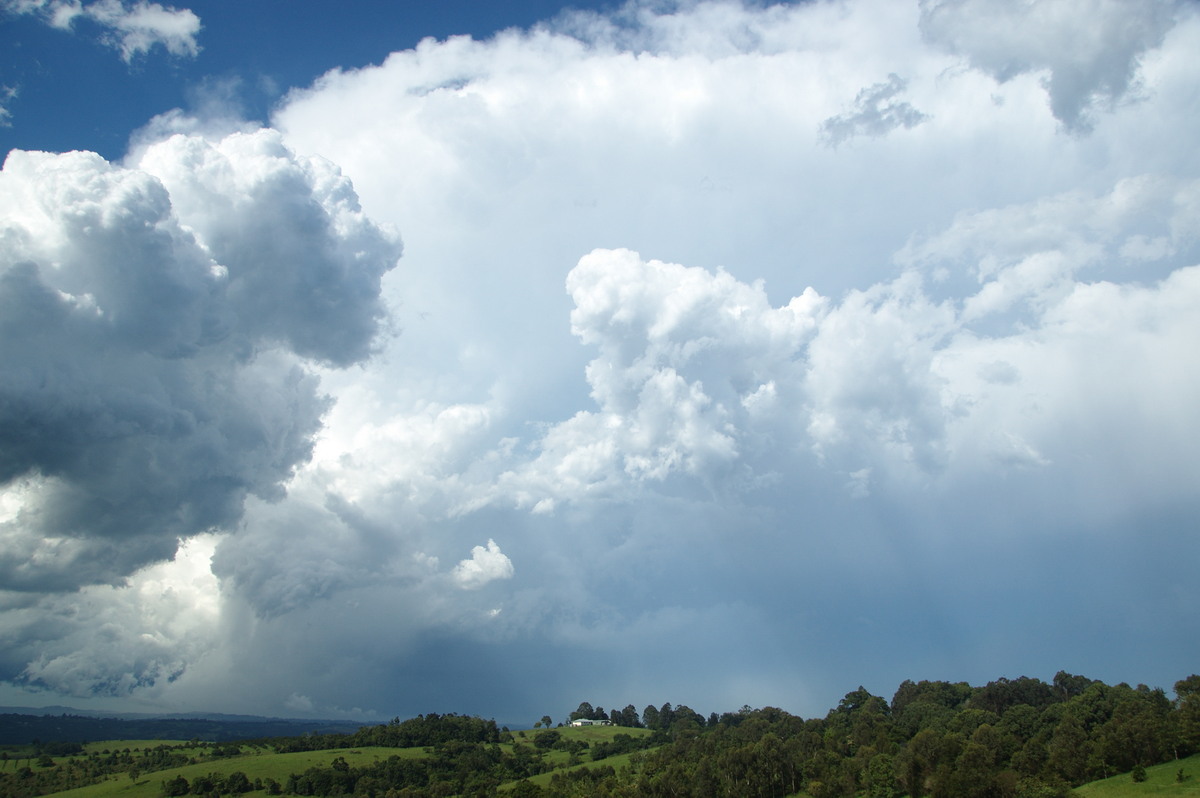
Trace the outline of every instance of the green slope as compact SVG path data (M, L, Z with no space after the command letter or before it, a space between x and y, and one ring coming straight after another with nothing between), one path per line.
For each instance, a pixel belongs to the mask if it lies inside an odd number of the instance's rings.
M1133 782L1131 775L1127 773L1081 786L1074 791L1080 798L1131 798L1143 796L1200 796L1200 754L1181 760L1166 763L1146 768L1147 781L1139 783ZM1176 775L1183 770L1184 780L1179 782Z
M240 770L252 783L257 779L273 779L283 785L291 774L300 774L311 767L327 767L340 756L352 767L361 767L394 756L419 758L426 755L426 748L405 748L368 747L288 753L245 747L241 756L205 758L194 764L139 774L135 782L128 774L112 776L94 785L52 794L56 798L163 798L162 782L181 776L190 782L198 777L216 773L225 776ZM564 728L555 729L563 740L582 741L591 746L601 742L611 742L617 734L626 734L636 738L651 735L650 730L616 727ZM580 765L571 766L571 756L567 751L551 750L542 752L546 763L555 768L554 772L585 766L610 766L618 770L629 764L629 754L617 755L592 763L590 748L577 754ZM119 751L125 749L152 748L164 741L113 740L88 745L87 749ZM513 734L515 744L532 746L538 729ZM535 783L548 784L552 773L546 773L534 778ZM264 790L244 794L249 798L264 798ZM513 745L501 743L501 748L511 752ZM61 761L69 757L57 757Z
M298 774L311 767L328 765L341 756L350 766L359 767L391 756L412 757L424 756L424 748L406 749L364 747L359 749L342 749L279 754L265 751L256 751L238 756L203 761L198 763L139 775L135 782L127 775L113 776L97 784L53 794L62 798L162 798L162 781L182 776L190 781L197 777L215 773L226 776L237 771L244 773L250 781L272 778L284 785L290 774ZM107 743L108 747L127 747L122 741ZM262 791L245 794L249 796L263 796Z

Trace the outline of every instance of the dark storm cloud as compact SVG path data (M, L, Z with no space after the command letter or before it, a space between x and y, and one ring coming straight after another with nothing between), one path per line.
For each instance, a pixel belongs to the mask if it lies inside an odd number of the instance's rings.
M297 160L269 133L233 136L217 145L180 137L148 151L142 169L117 168L90 154L12 153L4 166L4 221L0 233L0 355L0 483L12 508L0 521L5 546L0 561L0 586L22 590L63 590L94 582L117 580L146 563L171 557L180 538L236 524L246 496L282 497L282 482L311 454L312 440L329 405L298 355L344 366L368 355L382 315L378 282L399 256L398 242L360 217L349 184L327 165Z

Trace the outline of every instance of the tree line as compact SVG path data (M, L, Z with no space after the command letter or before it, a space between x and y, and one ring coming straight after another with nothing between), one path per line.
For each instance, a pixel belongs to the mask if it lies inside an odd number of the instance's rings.
M617 769L604 763L555 774L547 788L521 780L510 793L516 796L666 796L782 798L802 791L816 798L1061 798L1085 782L1188 756L1200 750L1200 675L1177 681L1173 701L1158 687L1114 685L1061 671L1048 683L1030 677L1002 678L976 688L964 682L904 681L889 701L860 687L848 694L823 718L804 719L773 707L703 715L685 706L647 706L639 715L631 705L617 712L583 702L567 719L608 720L616 725L651 728L654 735L592 746L589 757L596 762L617 752L633 751L630 766ZM572 744L550 728L534 733L532 749L503 731L500 740L514 743L511 753L492 743L464 743L435 750L434 757L344 770L338 776L315 769L288 783L285 792L319 796L352 795L367 798L444 795L491 795L498 784L542 772L537 751ZM572 750L572 763L582 763L583 750ZM548 715L534 726L550 726Z
M1071 787L1116 774L1145 772L1143 768L1200 752L1200 675L1176 681L1173 701L1161 689L1103 682L1060 671L1050 684L1034 678L999 679L981 687L942 681L903 682L889 701L860 687L847 695L825 717L806 720L776 708L744 709L699 722L694 714L669 725L669 743L636 758L629 769L596 768L555 775L548 789L524 788L524 795L569 796L743 796L779 798L802 791L816 798L1059 798L1070 794Z
M630 728L645 728L653 730L667 730L680 721L697 722L701 727L707 723L703 716L686 706L674 707L668 702L659 707L649 705L639 714L634 705L630 704L621 710L614 709L606 712L602 706L595 706L585 701L568 715L568 722L581 719L597 721L607 721L613 725ZM543 716L541 723L547 727L551 725L550 716ZM715 714L709 717L714 723L719 719Z

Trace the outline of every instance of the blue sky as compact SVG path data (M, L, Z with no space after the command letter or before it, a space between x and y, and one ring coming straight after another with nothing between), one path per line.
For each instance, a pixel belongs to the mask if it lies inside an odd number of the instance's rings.
M410 48L426 37L440 38L465 34L483 38L509 27L527 27L558 14L558 2L503 4L457 2L430 4L384 0L364 0L350 4L265 0L236 6L225 2L192 3L188 7L203 26L195 36L196 56L174 57L159 43L127 62L105 42L105 26L81 17L69 29L46 24L46 12L14 13L29 4L14 2L0 19L0 39L4 53L0 84L17 90L17 96L5 104L13 117L0 134L1 149L93 150L111 159L124 156L130 133L153 116L171 108L195 109L216 95L235 102L244 116L266 122L270 109L289 88L306 86L329 69L364 66L382 61L391 51ZM601 3L576 3L573 8L602 8Z
M685 704L704 713L762 704L819 716L859 685L888 698L904 678L972 681L1071 673L1169 688L1197 663L1200 441L1200 315L1200 15L1194 2L1091 0L843 0L777 5L728 1L579 6L404 5L9 1L0 13L2 103L0 205L0 704L369 718L455 710L522 725L578 705Z

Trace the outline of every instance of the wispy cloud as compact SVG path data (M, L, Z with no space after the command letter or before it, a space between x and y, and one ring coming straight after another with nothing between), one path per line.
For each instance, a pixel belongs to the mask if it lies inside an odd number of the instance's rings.
M81 19L91 22L100 28L102 41L120 51L122 57L127 63L160 45L171 55L195 57L200 49L197 39L201 29L200 18L189 9L179 9L144 0L130 3L125 0L93 0L87 3L80 0L4 0L3 8L10 13L36 15L54 27L69 30Z

